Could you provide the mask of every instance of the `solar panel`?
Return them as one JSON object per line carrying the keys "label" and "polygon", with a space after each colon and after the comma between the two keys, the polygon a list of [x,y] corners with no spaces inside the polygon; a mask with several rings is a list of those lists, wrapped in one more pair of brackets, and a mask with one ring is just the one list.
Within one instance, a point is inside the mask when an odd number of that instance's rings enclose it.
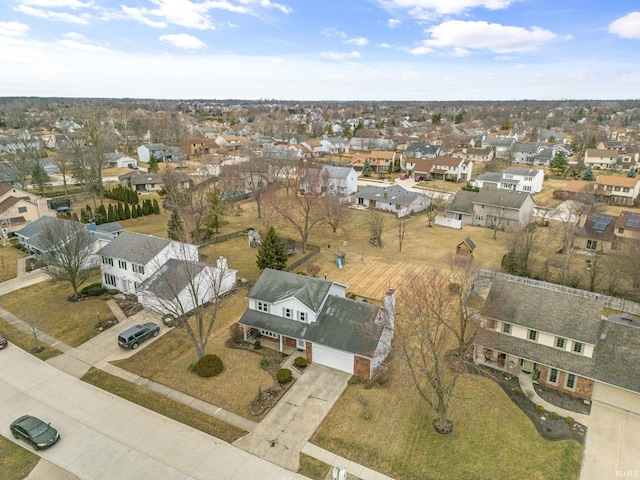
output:
{"label": "solar panel", "polygon": [[593,229],[599,231],[605,231],[607,227],[611,222],[611,218],[608,217],[596,216],[593,218],[594,226],[593,224]]}
{"label": "solar panel", "polygon": [[631,214],[625,225],[626,228],[633,228],[640,229],[640,215],[636,214]]}

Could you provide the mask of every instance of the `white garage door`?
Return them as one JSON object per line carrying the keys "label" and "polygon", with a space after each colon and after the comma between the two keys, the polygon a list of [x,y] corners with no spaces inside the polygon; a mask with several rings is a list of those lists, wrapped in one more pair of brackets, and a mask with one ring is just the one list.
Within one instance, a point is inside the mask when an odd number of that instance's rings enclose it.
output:
{"label": "white garage door", "polygon": [[312,362],[352,374],[354,373],[354,355],[325,346],[313,344],[312,357]]}

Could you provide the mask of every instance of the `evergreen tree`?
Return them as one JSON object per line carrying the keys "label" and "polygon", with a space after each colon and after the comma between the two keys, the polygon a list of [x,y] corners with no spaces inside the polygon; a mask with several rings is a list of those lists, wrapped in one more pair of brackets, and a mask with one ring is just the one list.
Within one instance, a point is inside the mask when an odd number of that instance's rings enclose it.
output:
{"label": "evergreen tree", "polygon": [[40,190],[40,194],[44,196],[44,190],[51,185],[51,179],[42,165],[40,160],[36,160],[33,166],[31,173],[31,182],[32,186],[36,187]]}
{"label": "evergreen tree", "polygon": [[557,175],[564,175],[568,167],[568,161],[565,154],[562,152],[557,152],[550,164],[550,168],[553,173]]}
{"label": "evergreen tree", "polygon": [[372,168],[368,161],[368,159],[365,159],[362,172],[364,177],[370,177],[372,172]]}
{"label": "evergreen tree", "polygon": [[135,208],[137,212],[138,216],[139,217],[143,216],[143,212],[142,207],[140,204],[136,204],[135,206],[134,204],[132,208]]}
{"label": "evergreen tree", "polygon": [[113,206],[112,204],[109,204],[107,216],[108,220],[108,222],[112,222],[116,221]]}
{"label": "evergreen tree", "polygon": [[132,219],[133,218],[138,218],[138,211],[135,205],[132,205],[131,212]]}
{"label": "evergreen tree", "polygon": [[148,173],[154,173],[158,172],[158,168],[159,162],[157,158],[153,155],[151,155],[148,164]]}
{"label": "evergreen tree", "polygon": [[169,239],[174,240],[179,240],[182,238],[183,230],[183,224],[177,209],[173,209],[167,226],[168,229],[167,232]]}
{"label": "evergreen tree", "polygon": [[106,222],[108,218],[108,215],[105,207],[104,204],[101,204],[96,211],[95,219],[95,223],[97,224],[101,224]]}
{"label": "evergreen tree", "polygon": [[159,204],[156,198],[155,200],[154,198],[153,203],[153,213],[156,214],[160,214],[160,209]]}
{"label": "evergreen tree", "polygon": [[627,177],[632,178],[636,178],[637,174],[636,170],[633,166],[628,173]]}
{"label": "evergreen tree", "polygon": [[125,220],[126,218],[124,214],[124,210],[123,205],[122,203],[118,202],[117,207],[117,212],[118,220]]}
{"label": "evergreen tree", "polygon": [[285,245],[277,234],[273,226],[270,226],[266,236],[262,241],[257,256],[257,264],[260,270],[264,270],[266,268],[270,268],[283,271],[287,264],[288,258],[284,250]]}
{"label": "evergreen tree", "polygon": [[593,171],[590,166],[585,172],[583,176],[583,180],[589,181],[593,181],[594,179],[594,175]]}
{"label": "evergreen tree", "polygon": [[124,206],[123,211],[124,209],[124,215],[125,219],[127,219],[131,218],[131,211],[128,203],[125,203]]}

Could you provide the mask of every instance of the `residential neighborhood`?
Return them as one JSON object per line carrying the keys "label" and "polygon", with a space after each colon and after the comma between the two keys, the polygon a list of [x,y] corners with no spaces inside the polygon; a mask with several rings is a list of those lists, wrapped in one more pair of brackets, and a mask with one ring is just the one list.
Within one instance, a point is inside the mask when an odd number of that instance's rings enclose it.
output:
{"label": "residential neighborhood", "polygon": [[[92,428],[102,449],[118,451],[124,466],[141,457],[145,464],[117,478],[150,478],[147,472],[176,470],[184,478],[260,478],[258,471],[279,478],[337,478],[341,471],[361,480],[425,478],[615,478],[606,472],[635,470],[640,453],[634,435],[640,424],[640,211],[640,182],[636,177],[640,131],[635,105],[612,102],[595,111],[579,102],[473,104],[377,104],[346,108],[339,103],[218,101],[161,102],[141,108],[117,100],[100,123],[105,142],[80,141],[89,118],[71,115],[53,122],[48,104],[35,107],[29,131],[1,127],[0,205],[3,239],[0,249],[0,334],[7,342],[0,355],[10,368],[0,370],[0,403],[10,415],[0,422],[0,454],[16,456],[9,423],[30,408],[61,432],[59,443],[30,458],[28,473],[54,468],[62,480],[97,477],[91,462],[108,462],[104,456],[66,458],[73,438],[91,441],[84,431]],[[186,435],[213,447],[186,453],[174,441],[158,446],[157,435]],[[475,459],[478,437],[487,448],[506,452],[499,465]],[[122,412],[132,421],[113,422],[105,412]],[[36,389],[22,385],[27,378],[43,379]],[[228,465],[234,472],[218,474],[215,465]],[[136,115],[140,124],[133,130],[126,115]],[[0,118],[12,118],[3,100]],[[170,128],[156,127],[169,118],[176,123]],[[460,466],[461,450],[472,460]],[[203,466],[190,468],[190,454]],[[42,387],[50,399],[32,392]]]}

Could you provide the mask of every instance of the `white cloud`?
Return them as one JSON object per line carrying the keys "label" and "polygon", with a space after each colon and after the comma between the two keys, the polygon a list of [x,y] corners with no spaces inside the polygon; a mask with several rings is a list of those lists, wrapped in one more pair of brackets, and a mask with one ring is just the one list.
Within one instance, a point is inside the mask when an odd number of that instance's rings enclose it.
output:
{"label": "white cloud", "polygon": [[91,44],[87,42],[86,38],[82,35],[74,32],[71,32],[64,35],[62,40],[58,41],[58,44],[63,45],[70,48],[74,51],[81,51],[93,53],[106,53],[110,51],[110,50],[101,46]]}
{"label": "white cloud", "polygon": [[85,36],[79,33],[75,32],[69,32],[65,34],[64,33],[63,38],[71,40],[79,41],[83,41],[87,40]]}
{"label": "white cloud", "polygon": [[340,31],[334,28],[326,28],[321,31],[322,36],[323,35],[329,38],[336,37],[344,39],[348,38],[347,37],[346,33],[342,31]]}
{"label": "white cloud", "polygon": [[423,45],[423,46],[416,47],[412,49],[409,49],[408,52],[414,55],[422,55],[434,53],[435,51],[433,48],[429,47]]}
{"label": "white cloud", "polygon": [[431,38],[424,41],[424,46],[439,47],[457,47],[470,50],[485,49],[496,53],[525,52],[533,51],[542,45],[558,38],[553,32],[539,27],[532,27],[528,29],[521,27],[508,26],[482,21],[466,21],[452,20],[430,28],[426,31],[431,34]]}
{"label": "white cloud", "polygon": [[55,12],[33,8],[26,5],[19,5],[16,10],[27,15],[28,15],[49,20],[60,21],[72,23],[83,24],[85,25],[89,23],[87,16],[83,15],[81,16],[63,12]]}
{"label": "white cloud", "polygon": [[358,58],[362,55],[357,51],[345,52],[333,52],[327,51],[329,52],[322,52],[321,55],[326,57],[329,58],[337,60],[342,60],[350,58]]}
{"label": "white cloud", "polygon": [[179,48],[182,48],[186,50],[195,50],[206,47],[206,44],[199,39],[193,36],[186,34],[170,34],[166,35],[159,36],[159,41],[167,42]]}
{"label": "white cloud", "polygon": [[381,43],[377,45],[379,48],[383,48],[388,49],[386,48],[391,48],[391,45],[387,43]]}
{"label": "white cloud", "polygon": [[286,14],[290,13],[294,10],[292,8],[282,4],[273,2],[269,0],[256,0],[258,1],[250,0],[240,0],[241,3],[248,4],[252,4],[254,3],[259,5],[260,7],[277,9]]}
{"label": "white cloud", "polygon": [[159,21],[153,20],[147,17],[144,12],[139,10],[141,9],[122,6],[122,10],[125,15],[129,18],[149,26],[159,28],[164,28],[168,25],[166,22],[158,20]]}
{"label": "white cloud", "polygon": [[38,7],[55,8],[69,8],[73,9],[88,8],[93,6],[95,2],[91,1],[83,2],[79,0],[19,0],[19,4]]}
{"label": "white cloud", "polygon": [[367,45],[368,41],[367,38],[363,37],[355,37],[345,41],[344,43],[357,46],[363,46]]}
{"label": "white cloud", "polygon": [[397,19],[393,18],[389,18],[391,19],[388,19],[388,24],[389,28],[394,28],[400,25],[401,23],[401,21]]}
{"label": "white cloud", "polygon": [[29,30],[29,26],[25,24],[18,22],[12,21],[14,22],[0,22],[0,36],[15,37],[22,37],[26,36]]}
{"label": "white cloud", "polygon": [[609,32],[624,38],[633,39],[640,39],[640,12],[632,12],[620,18],[619,18],[611,23],[608,28]]}
{"label": "white cloud", "polygon": [[470,55],[472,53],[469,50],[461,47],[454,47],[454,48],[449,54],[449,56],[456,57],[465,57]]}
{"label": "white cloud", "polygon": [[383,7],[390,10],[406,10],[411,17],[422,19],[430,19],[437,15],[442,15],[459,14],[473,8],[484,8],[494,10],[506,8],[517,0],[377,0]]}

